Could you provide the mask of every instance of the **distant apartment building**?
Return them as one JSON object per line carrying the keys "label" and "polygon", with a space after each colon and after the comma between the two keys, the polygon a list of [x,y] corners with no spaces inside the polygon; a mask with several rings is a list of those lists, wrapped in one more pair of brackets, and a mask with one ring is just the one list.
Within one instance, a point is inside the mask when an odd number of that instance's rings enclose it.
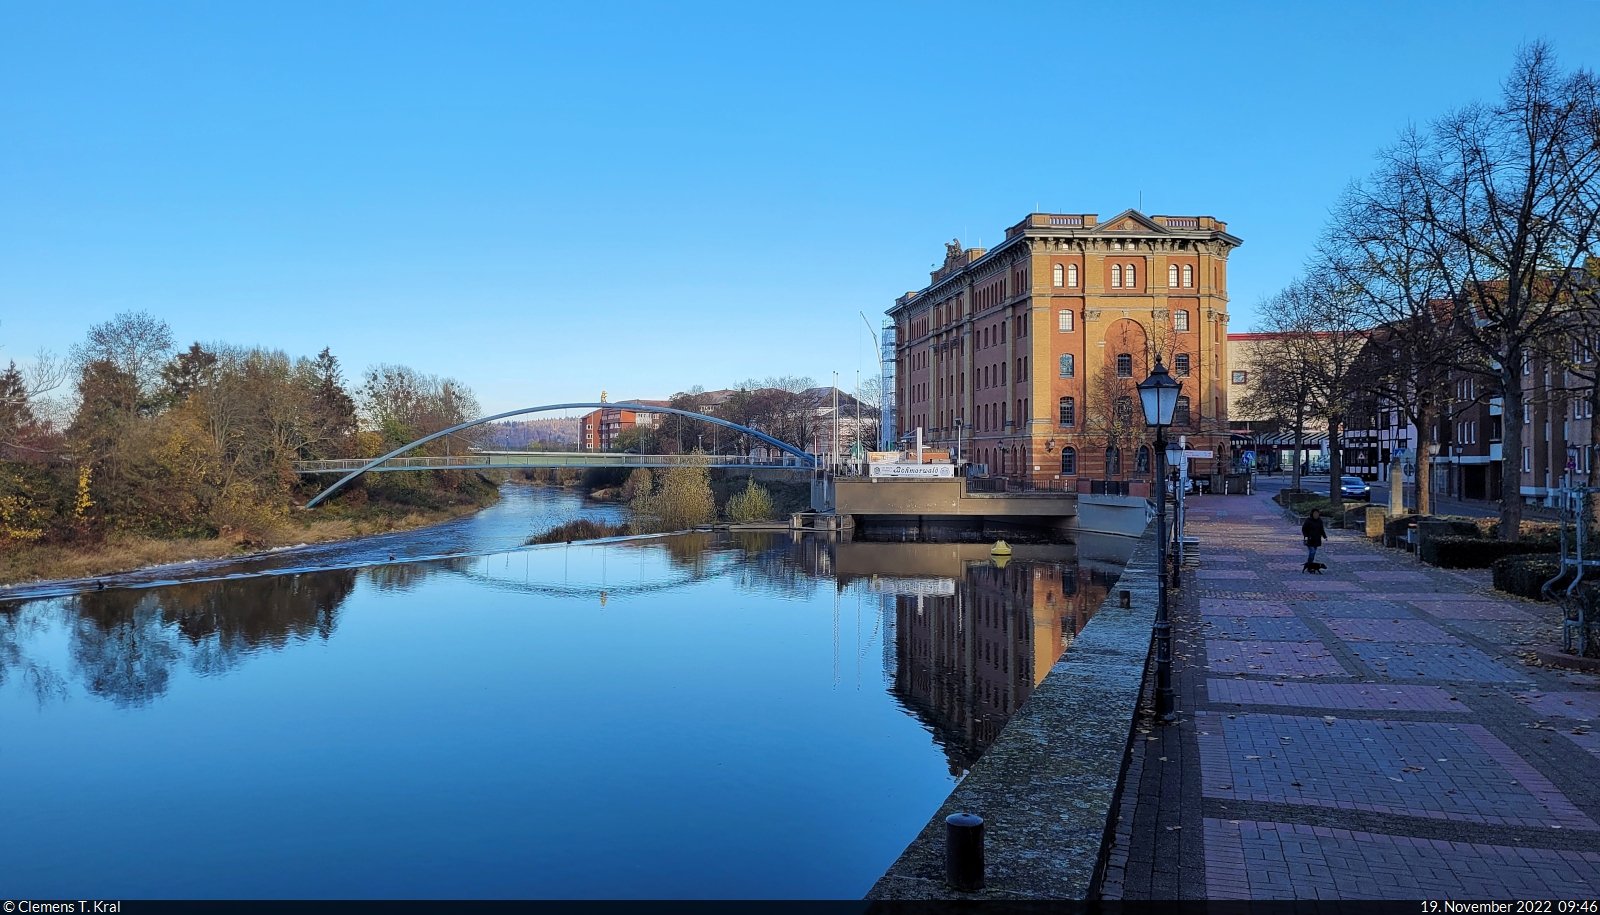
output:
{"label": "distant apartment building", "polygon": [[1285,335],[1271,332],[1228,333],[1227,338],[1228,355],[1229,425],[1238,440],[1235,444],[1253,454],[1248,463],[1257,470],[1267,472],[1290,471],[1296,462],[1310,464],[1314,455],[1319,463],[1327,456],[1328,440],[1324,418],[1317,416],[1307,416],[1297,443],[1292,421],[1249,411],[1244,396],[1252,384],[1262,381],[1251,377],[1252,368],[1270,352],[1272,345]]}
{"label": "distant apartment building", "polygon": [[[610,451],[618,436],[624,431],[637,427],[649,428],[658,425],[661,414],[631,410],[620,406],[603,408],[583,415],[579,422],[579,450],[591,452]],[[669,406],[670,402],[662,400],[631,400],[620,402],[645,406]]]}
{"label": "distant apartment building", "polygon": [[[1522,445],[1518,463],[1520,468],[1519,491],[1525,501],[1535,504],[1552,502],[1556,490],[1568,485],[1580,485],[1585,481],[1594,457],[1590,443],[1590,425],[1594,420],[1591,400],[1587,395],[1588,382],[1569,373],[1565,355],[1540,354],[1525,360],[1521,372],[1523,405],[1521,417],[1494,417],[1505,422],[1521,422]],[[1593,340],[1581,340],[1573,349],[1571,364],[1587,373],[1595,371]]]}
{"label": "distant apartment building", "polygon": [[1192,473],[1225,471],[1232,451],[1228,425],[1230,383],[1227,338],[1227,258],[1242,241],[1226,232],[1226,224],[1208,216],[1148,216],[1130,209],[1102,223],[1095,214],[1032,214],[1006,230],[1006,239],[991,250],[948,244],[944,261],[923,289],[900,296],[888,313],[894,322],[894,427],[902,439],[921,428],[925,445],[949,449],[997,474],[1039,485],[1074,487],[1077,478],[1148,479],[1152,471],[1151,432],[1144,424],[1135,385],[1146,378],[1158,354],[1184,388],[1171,437],[1186,436],[1192,449],[1213,451],[1215,458],[1193,461]]}
{"label": "distant apartment building", "polygon": [[[844,460],[848,460],[854,447],[859,444],[863,450],[876,450],[878,434],[878,409],[841,390],[837,393],[838,413],[836,426],[834,408],[834,391],[830,386],[805,390],[802,394],[810,408],[810,451],[826,462],[835,452]],[[838,429],[838,451],[834,451],[834,431]]]}

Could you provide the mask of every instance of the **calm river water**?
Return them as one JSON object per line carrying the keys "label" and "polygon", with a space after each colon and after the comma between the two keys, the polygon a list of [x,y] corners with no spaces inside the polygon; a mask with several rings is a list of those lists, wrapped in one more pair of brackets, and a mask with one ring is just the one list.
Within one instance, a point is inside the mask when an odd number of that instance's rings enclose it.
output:
{"label": "calm river water", "polygon": [[619,510],[554,490],[508,485],[501,504],[430,531],[308,549],[197,572],[209,580],[161,585],[159,575],[130,576],[104,591],[37,590],[0,604],[0,894],[10,898],[223,897],[858,898],[901,852],[1103,599],[1127,548],[1116,543],[1022,547],[1003,569],[978,545],[845,543],[780,534],[692,534],[615,543],[519,548],[529,534],[580,514],[614,519]]}

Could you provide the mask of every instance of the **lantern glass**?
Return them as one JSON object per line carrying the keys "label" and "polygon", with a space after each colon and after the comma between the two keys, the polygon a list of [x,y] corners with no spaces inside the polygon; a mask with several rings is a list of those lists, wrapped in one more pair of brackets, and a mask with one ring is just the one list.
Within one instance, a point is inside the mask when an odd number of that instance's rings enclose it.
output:
{"label": "lantern glass", "polygon": [[1158,359],[1154,368],[1146,379],[1137,385],[1145,418],[1147,425],[1160,426],[1168,426],[1172,424],[1178,397],[1182,384],[1174,379]]}

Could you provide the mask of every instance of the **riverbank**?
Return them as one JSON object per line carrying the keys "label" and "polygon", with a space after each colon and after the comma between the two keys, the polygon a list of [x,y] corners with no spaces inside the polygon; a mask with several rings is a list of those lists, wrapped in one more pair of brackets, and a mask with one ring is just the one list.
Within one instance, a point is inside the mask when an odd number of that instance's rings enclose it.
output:
{"label": "riverbank", "polygon": [[347,512],[341,517],[290,517],[264,540],[243,541],[232,538],[158,538],[135,535],[112,535],[94,546],[54,545],[20,547],[0,556],[0,587],[56,580],[93,578],[176,564],[253,558],[286,547],[354,540],[375,535],[418,530],[478,512],[499,500],[469,503],[428,510],[391,510],[370,506],[360,512]]}

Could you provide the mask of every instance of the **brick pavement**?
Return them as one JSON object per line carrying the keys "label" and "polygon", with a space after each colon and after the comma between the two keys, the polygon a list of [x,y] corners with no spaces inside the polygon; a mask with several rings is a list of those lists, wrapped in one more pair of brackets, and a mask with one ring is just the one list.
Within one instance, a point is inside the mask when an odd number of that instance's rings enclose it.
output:
{"label": "brick pavement", "polygon": [[1600,677],[1537,667],[1527,646],[1560,641],[1556,608],[1492,592],[1481,575],[1426,568],[1409,555],[1374,546],[1357,532],[1336,531],[1317,557],[1329,565],[1321,577],[1302,574],[1298,532],[1264,495],[1198,498],[1190,507],[1190,534],[1201,539],[1201,568],[1187,573],[1173,603],[1175,681],[1181,722],[1162,728],[1143,710],[1101,891],[1106,899],[1191,898],[1600,898]]}

